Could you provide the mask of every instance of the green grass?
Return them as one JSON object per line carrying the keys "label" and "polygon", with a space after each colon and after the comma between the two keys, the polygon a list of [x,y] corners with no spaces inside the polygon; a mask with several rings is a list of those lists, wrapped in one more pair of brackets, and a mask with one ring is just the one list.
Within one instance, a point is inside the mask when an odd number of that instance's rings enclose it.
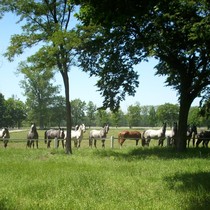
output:
{"label": "green grass", "polygon": [[[73,148],[73,155],[66,155],[62,148],[54,149],[47,149],[45,144],[40,142],[40,149],[26,149],[24,139],[27,132],[11,133],[11,138],[18,138],[24,140],[19,142],[13,141],[9,142],[8,148],[4,149],[1,141],[0,144],[0,209],[14,210],[39,209],[73,209],[77,210],[90,209],[104,210],[109,209],[117,209],[121,210],[128,209],[159,209],[163,210],[174,209],[207,209],[210,205],[210,150],[202,148],[190,148],[184,153],[177,153],[171,148],[161,148],[156,146],[157,142],[154,141],[149,148],[136,147],[134,141],[126,141],[121,150],[116,142],[114,149],[110,149],[110,141],[108,141],[105,149],[101,149],[101,145],[98,141],[98,149],[92,149],[88,148],[87,141],[83,141],[80,149]],[[116,131],[111,131],[116,135]]]}

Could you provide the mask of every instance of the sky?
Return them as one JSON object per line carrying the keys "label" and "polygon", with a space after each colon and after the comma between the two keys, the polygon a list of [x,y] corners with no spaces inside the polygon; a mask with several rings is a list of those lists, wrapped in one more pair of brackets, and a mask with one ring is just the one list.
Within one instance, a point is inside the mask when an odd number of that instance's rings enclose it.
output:
{"label": "sky", "polygon": [[[177,92],[170,87],[165,85],[165,77],[161,76],[155,76],[155,71],[154,67],[157,63],[156,59],[151,59],[147,62],[144,62],[134,67],[134,69],[138,72],[139,76],[139,86],[136,90],[136,93],[134,97],[130,96],[127,96],[125,101],[121,102],[121,108],[123,111],[127,111],[127,109],[130,105],[134,105],[138,102],[140,106],[149,105],[161,105],[167,103],[178,104],[178,99]],[[10,41],[10,37],[14,34],[20,33],[20,27],[16,23],[17,19],[14,15],[8,14],[2,19],[0,19],[0,27],[1,31],[0,36],[0,73],[1,77],[0,86],[0,93],[4,94],[5,100],[13,96],[17,99],[19,99],[24,102],[26,98],[25,98],[23,94],[24,90],[20,86],[20,81],[24,78],[22,74],[17,74],[18,63],[26,59],[31,50],[27,50],[24,54],[20,56],[15,58],[14,62],[8,62],[6,58],[3,55],[9,45]],[[69,71],[70,89],[70,100],[79,99],[86,102],[92,101],[95,105],[99,107],[102,105],[103,99],[100,94],[95,85],[97,81],[97,78],[91,77],[86,73],[75,67],[74,67]],[[65,96],[64,88],[62,78],[59,72],[55,76],[55,85],[60,85],[60,95]],[[192,105],[197,107],[199,104],[199,100],[200,99],[196,98]]]}

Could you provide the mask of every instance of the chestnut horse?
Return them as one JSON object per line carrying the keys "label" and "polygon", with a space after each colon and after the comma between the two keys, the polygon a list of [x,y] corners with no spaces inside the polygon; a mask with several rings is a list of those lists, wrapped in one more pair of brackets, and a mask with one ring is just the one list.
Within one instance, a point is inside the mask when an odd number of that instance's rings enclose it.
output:
{"label": "chestnut horse", "polygon": [[121,146],[122,146],[125,140],[128,139],[136,140],[136,147],[138,144],[139,140],[141,137],[141,133],[137,131],[129,131],[125,130],[127,131],[123,131],[118,134],[118,141],[120,145]]}

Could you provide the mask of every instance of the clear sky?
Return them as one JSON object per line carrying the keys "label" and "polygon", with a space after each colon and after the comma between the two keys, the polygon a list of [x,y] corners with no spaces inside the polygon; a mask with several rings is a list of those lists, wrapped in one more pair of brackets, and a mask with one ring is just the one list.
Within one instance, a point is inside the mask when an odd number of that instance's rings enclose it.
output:
{"label": "clear sky", "polygon": [[[177,93],[170,87],[164,85],[165,78],[163,77],[154,76],[155,72],[154,66],[158,63],[155,59],[150,59],[149,62],[144,62],[134,67],[139,74],[139,86],[136,90],[135,97],[127,96],[125,101],[121,103],[121,110],[126,111],[129,106],[139,102],[141,106],[146,105],[161,105],[167,103],[171,103],[176,104],[178,103],[177,99],[178,99]],[[23,95],[23,89],[20,88],[20,82],[23,78],[23,75],[17,75],[16,73],[19,61],[25,60],[27,55],[31,50],[26,51],[23,56],[16,58],[14,62],[10,63],[2,55],[8,47],[11,35],[16,34],[20,32],[20,28],[14,23],[17,21],[16,17],[10,14],[6,16],[2,19],[0,19],[0,27],[1,31],[0,40],[0,72],[1,76],[0,87],[0,91],[4,96],[6,100],[13,95],[20,100],[25,101],[25,97]],[[90,78],[87,73],[81,72],[81,70],[77,68],[72,68],[69,73],[70,83],[70,96],[71,100],[78,99],[87,102],[91,101],[98,106],[101,106],[103,99],[100,94],[97,90],[96,84],[97,78]],[[60,94],[64,96],[64,91],[63,82],[60,74],[57,72],[55,79],[55,85],[61,85],[61,90]],[[192,105],[196,106],[199,105],[199,99],[195,99]]]}

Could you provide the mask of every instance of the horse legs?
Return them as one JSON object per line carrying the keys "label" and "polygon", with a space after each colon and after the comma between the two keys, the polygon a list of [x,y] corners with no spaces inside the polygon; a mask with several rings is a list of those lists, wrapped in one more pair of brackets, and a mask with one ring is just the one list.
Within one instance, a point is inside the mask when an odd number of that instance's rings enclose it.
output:
{"label": "horse legs", "polygon": [[89,147],[93,148],[92,147],[92,141],[93,141],[91,137],[89,137]]}
{"label": "horse legs", "polygon": [[138,146],[139,139],[136,139],[136,146]]}
{"label": "horse legs", "polygon": [[102,148],[105,148],[105,139],[102,139]]}
{"label": "horse legs", "polygon": [[50,148],[51,139],[48,139],[47,142],[47,148]]}
{"label": "horse legs", "polygon": [[5,149],[6,148],[9,140],[8,139],[5,139],[3,140],[4,144]]}
{"label": "horse legs", "polygon": [[63,149],[64,149],[64,140],[62,139],[61,141]]}
{"label": "horse legs", "polygon": [[38,150],[38,140],[36,140],[36,146]]}
{"label": "horse legs", "polygon": [[94,139],[94,147],[97,148],[96,143],[96,141],[98,140]]}
{"label": "horse legs", "polygon": [[75,137],[74,142],[74,147],[77,147],[77,139]]}

